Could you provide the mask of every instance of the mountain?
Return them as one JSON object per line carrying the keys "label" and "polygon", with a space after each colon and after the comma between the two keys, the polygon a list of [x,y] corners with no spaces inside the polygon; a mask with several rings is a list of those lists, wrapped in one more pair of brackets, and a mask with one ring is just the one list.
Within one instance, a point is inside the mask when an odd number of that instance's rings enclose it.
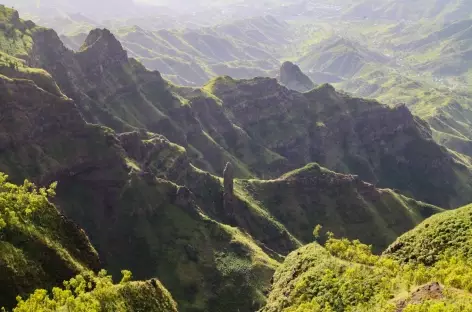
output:
{"label": "mountain", "polygon": [[2,204],[0,211],[0,250],[0,270],[1,274],[0,301],[1,306],[12,307],[16,302],[16,295],[24,296],[38,288],[49,288],[88,270],[97,270],[101,267],[97,253],[90,243],[85,233],[71,221],[60,214],[58,210],[48,201],[48,197],[54,194],[54,188],[38,190],[30,181],[18,186],[6,181],[6,176],[2,174],[0,178],[0,200]]}
{"label": "mountain", "polygon": [[290,89],[300,92],[304,92],[312,90],[315,86],[308,76],[305,75],[298,66],[290,62],[284,62],[281,67],[280,71],[279,78],[280,83]]}
{"label": "mountain", "polygon": [[425,0],[418,0],[413,3],[405,0],[390,0],[381,2],[374,0],[360,0],[349,4],[345,10],[344,16],[358,18],[368,18],[376,20],[380,20],[384,19],[391,20],[404,20],[415,21],[424,18],[441,18],[447,20],[456,20],[470,17],[471,7],[470,2],[465,0],[457,0],[449,1],[435,0],[431,1]]}
{"label": "mountain", "polygon": [[266,306],[260,311],[343,311],[352,309],[358,311],[433,311],[437,309],[445,311],[468,311],[472,303],[468,276],[472,273],[469,235],[471,228],[471,205],[459,209],[438,214],[426,220],[415,228],[401,236],[379,256],[373,255],[368,246],[356,241],[335,238],[329,232],[324,247],[315,242],[305,246],[289,254],[274,275],[273,286]]}
{"label": "mountain", "polygon": [[[201,89],[174,86],[162,78],[159,72],[146,70],[139,62],[130,58],[114,35],[109,30],[97,29],[90,32],[78,52],[68,50],[53,31],[19,19],[17,12],[2,8],[7,31],[0,32],[2,39],[2,122],[0,126],[0,170],[9,174],[12,180],[20,183],[26,176],[41,186],[58,181],[55,203],[61,212],[85,230],[100,256],[104,267],[116,276],[123,268],[130,269],[139,281],[157,277],[171,293],[181,311],[257,310],[264,305],[272,276],[285,255],[310,240],[312,229],[321,221],[334,231],[354,239],[361,237],[381,249],[402,233],[440,209],[361,181],[378,182],[379,186],[394,188],[448,208],[468,200],[467,182],[470,170],[446,150],[433,142],[428,126],[404,107],[388,108],[376,102],[349,97],[325,85],[304,94],[285,88],[269,77],[244,80],[222,77],[212,80]],[[337,174],[317,165],[303,166],[314,161],[345,174]],[[380,236],[375,231],[386,227],[390,229]]]}
{"label": "mountain", "polygon": [[385,312],[390,311],[433,311],[437,309],[445,311],[467,311],[472,303],[472,297],[468,289],[466,276],[471,273],[470,263],[454,258],[446,259],[432,267],[404,265],[385,256],[379,257],[372,254],[368,246],[356,241],[340,240],[329,238],[325,248],[315,243],[307,245],[291,253],[275,273],[273,286],[266,305],[261,311],[267,312],[286,311],[344,311],[348,310]]}
{"label": "mountain", "polygon": [[311,46],[304,56],[300,60],[300,66],[307,70],[315,76],[318,73],[329,74],[337,77],[337,82],[349,79],[375,66],[376,68],[381,67],[391,61],[387,56],[373,51],[357,42],[337,35],[334,35],[329,38]]}
{"label": "mountain", "polygon": [[[275,79],[263,78],[236,81],[229,78],[221,78],[213,81],[204,88],[219,98],[234,120],[257,142],[284,157],[295,167],[300,167],[309,162],[317,162],[322,166],[337,172],[357,174],[362,180],[374,183],[379,186],[398,189],[415,198],[444,207],[453,207],[468,202],[467,195],[460,190],[452,191],[453,185],[463,187],[467,184],[462,183],[457,170],[469,175],[469,170],[466,164],[460,164],[460,160],[433,142],[431,130],[425,122],[413,116],[406,107],[387,108],[374,101],[359,99],[337,92],[330,85],[324,85],[304,94],[288,90],[278,84]],[[464,198],[454,203],[446,199],[447,189]],[[424,193],[428,189],[443,194],[436,197],[433,193]],[[451,178],[451,182],[445,182],[447,175]]]}
{"label": "mountain", "polygon": [[378,189],[368,183],[361,181],[358,176],[346,175],[332,172],[314,163],[303,167],[273,180],[235,180],[235,187],[236,193],[264,211],[266,211],[278,221],[285,225],[286,229],[302,242],[310,242],[313,237],[313,229],[316,224],[322,224],[325,230],[334,232],[337,236],[356,238],[373,245],[376,251],[381,251],[401,233],[413,228],[418,222],[428,216],[443,211],[436,207],[412,200],[387,189]]}
{"label": "mountain", "polygon": [[[375,98],[381,102],[393,106],[403,102],[416,115],[427,121],[432,127],[435,141],[456,152],[470,156],[470,102],[468,63],[468,33],[470,25],[469,20],[451,21],[436,21],[428,19],[421,22],[413,22],[379,21],[378,28],[367,19],[352,21],[344,21],[337,24],[318,23],[312,35],[308,35],[302,50],[304,55],[299,58],[300,67],[316,82],[331,81],[337,87],[360,97]],[[324,38],[313,43],[311,38]]]}
{"label": "mountain", "polygon": [[377,184],[381,187],[395,188],[414,198],[443,207],[456,207],[467,203],[470,199],[468,191],[470,174],[468,162],[438,146],[432,141],[432,131],[426,123],[415,117],[403,106],[390,109],[375,102],[353,98],[339,93],[329,86],[322,86],[305,94],[288,90],[277,83],[275,79],[259,78],[248,80],[236,80],[226,77],[215,79],[199,90],[171,86],[156,72],[150,72],[133,59],[129,59],[116,38],[108,30],[94,30],[88,36],[82,49],[75,53],[66,49],[54,32],[41,31],[34,34],[31,65],[45,69],[55,78],[62,91],[76,101],[79,110],[86,121],[105,125],[119,132],[143,129],[166,136],[169,140],[186,148],[193,163],[201,169],[220,175],[228,161],[234,163],[237,177],[275,177],[314,161],[334,171],[356,174],[363,180]]}
{"label": "mountain", "polygon": [[[100,270],[101,264],[98,255],[83,230],[61,214],[49,200],[55,195],[56,183],[47,188],[39,188],[27,180],[21,185],[9,183],[6,175],[0,173],[0,247],[1,251],[0,260],[1,283],[0,306],[4,308],[11,308],[18,304],[13,311],[36,311],[42,308],[49,309],[70,309],[77,311],[82,308],[88,311],[108,311],[130,311],[141,310],[161,312],[168,311],[177,311],[175,303],[166,289],[156,280],[145,282],[129,282],[131,276],[125,273],[120,285],[114,285],[111,276],[107,276],[105,271],[95,274]],[[66,289],[55,288],[49,299],[47,290],[64,283]],[[32,296],[25,300],[20,297],[25,298],[34,292]],[[18,83],[19,81],[10,80],[9,83]],[[3,80],[1,86],[6,86]]]}
{"label": "mountain", "polygon": [[[236,21],[212,27],[203,27],[196,29],[162,29],[152,30],[133,25],[127,27],[112,25],[117,38],[130,55],[138,60],[149,69],[158,71],[171,81],[179,85],[202,86],[212,77],[231,74],[234,78],[251,78],[257,76],[267,76],[280,65],[276,57],[275,45],[285,45],[289,43],[288,25],[269,16]],[[83,28],[88,29],[97,28],[96,24],[89,23],[86,27],[79,21],[75,31],[63,33],[63,37],[68,43],[68,47],[78,50],[81,44],[77,37],[77,33]],[[71,28],[69,19],[64,19],[64,24],[48,23],[56,29]]]}

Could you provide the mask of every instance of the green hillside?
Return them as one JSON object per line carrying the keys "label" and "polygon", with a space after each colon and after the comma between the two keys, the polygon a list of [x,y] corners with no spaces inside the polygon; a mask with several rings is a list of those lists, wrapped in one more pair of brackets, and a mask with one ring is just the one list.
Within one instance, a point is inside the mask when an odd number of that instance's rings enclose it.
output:
{"label": "green hillside", "polygon": [[[1,145],[10,147],[0,152],[0,169],[7,172],[15,182],[28,177],[41,184],[58,181],[56,203],[65,214],[85,229],[107,269],[116,277],[123,268],[129,268],[139,281],[157,277],[168,288],[181,311],[257,310],[264,305],[272,274],[286,254],[308,241],[310,229],[322,221],[333,225],[342,221],[341,233],[353,238],[367,237],[380,249],[396,237],[439,209],[407,198],[389,190],[380,190],[354,177],[332,173],[318,167],[308,167],[276,179],[262,182],[261,178],[276,177],[311,160],[319,160],[331,168],[372,178],[363,167],[347,161],[344,154],[366,153],[376,162],[383,163],[374,152],[330,145],[339,134],[335,119],[326,118],[348,114],[352,121],[358,140],[379,150],[383,135],[399,138],[392,151],[412,150],[402,145],[406,141],[432,148],[420,161],[430,165],[437,159],[445,160],[445,172],[432,167],[418,174],[432,174],[424,187],[413,180],[401,188],[406,192],[417,193],[434,202],[453,204],[467,199],[460,193],[451,192],[440,185],[435,190],[436,175],[456,181],[458,177],[468,179],[468,169],[455,164],[453,158],[433,142],[425,124],[415,119],[404,108],[389,109],[375,102],[347,97],[326,85],[303,95],[286,89],[272,79],[236,80],[228,77],[214,80],[201,89],[178,87],[166,82],[158,72],[148,71],[138,61],[128,58],[119,41],[107,30],[92,30],[78,52],[67,50],[53,31],[31,25],[22,36],[11,40],[33,40],[26,50],[25,63],[3,67],[2,96],[5,118],[1,125]],[[320,149],[306,155],[298,147],[307,129],[314,122],[312,136],[326,137],[326,151],[340,158],[323,158]],[[283,205],[291,206],[296,215],[300,204],[307,215],[320,210],[319,215],[308,220],[296,217],[290,222],[271,201],[280,201],[271,194],[278,186]],[[373,238],[373,232],[362,234],[356,224],[361,223],[374,229],[388,225],[392,229],[382,237]],[[406,132],[395,132],[372,121],[384,113],[391,122],[391,130],[402,124]],[[274,123],[259,122],[257,127],[247,118],[253,116],[264,119],[272,115]],[[42,73],[42,80],[18,76],[21,71]],[[297,121],[282,134],[275,131],[281,124],[289,124],[289,120]],[[224,181],[219,178],[228,162],[233,164],[233,175],[226,171]],[[247,105],[260,113],[241,114],[240,105]],[[319,182],[333,192],[312,192]],[[234,193],[230,186],[234,177],[255,178],[249,181],[234,180]],[[45,68],[50,74],[35,70],[25,64]],[[323,217],[322,210],[336,211],[336,215]],[[385,180],[385,186],[396,187],[394,180]],[[356,219],[345,216],[349,206]],[[243,104],[252,98],[259,105]],[[415,158],[407,154],[399,154],[413,162]],[[294,189],[289,185],[298,183],[305,186]],[[365,124],[367,129],[357,128],[356,123]],[[346,192],[345,199],[339,198],[339,191]],[[286,114],[288,105],[297,108]],[[379,217],[388,210],[392,216]],[[269,110],[265,105],[270,102],[274,106]],[[380,137],[363,137],[368,133]]]}
{"label": "green hillside", "polygon": [[173,300],[169,292],[164,288],[160,282],[154,279],[144,282],[130,282],[130,271],[124,271],[125,274],[119,284],[113,284],[112,277],[106,275],[106,271],[102,270],[96,275],[91,273],[76,276],[70,280],[64,282],[64,288],[55,287],[50,295],[47,290],[41,289],[37,289],[27,300],[19,299],[18,304],[13,310],[13,312],[48,311],[89,311],[93,312],[106,311],[123,311],[177,312],[177,305]]}
{"label": "green hillside", "polygon": [[340,240],[329,238],[324,249],[316,243],[309,244],[290,254],[274,275],[274,283],[266,305],[261,311],[295,311],[299,312],[310,311],[324,312],[331,311],[413,311],[470,311],[472,299],[468,282],[471,272],[470,263],[454,258],[446,258],[433,267],[417,266],[407,266],[389,258],[372,255],[368,246],[356,241]]}
{"label": "green hillside", "polygon": [[50,188],[38,188],[30,182],[26,181],[18,186],[7,182],[7,176],[0,174],[0,272],[3,272],[0,276],[0,306],[12,307],[15,303],[15,297],[19,295],[26,295],[41,287],[51,287],[82,272],[89,270],[98,270],[100,264],[97,253],[90,243],[84,232],[71,221],[60,214],[56,208],[47,199],[55,194],[54,185]]}
{"label": "green hillside", "polygon": [[360,239],[374,246],[375,250],[379,251],[383,249],[402,233],[414,227],[419,221],[430,215],[442,211],[439,208],[415,201],[397,194],[390,190],[380,190],[354,176],[338,174],[330,171],[315,164],[310,164],[305,167],[286,174],[278,179],[265,181],[255,180],[240,180],[235,182],[236,192],[274,216],[280,223],[284,224],[289,231],[303,242],[311,242],[313,229],[318,224],[322,224],[325,230],[330,231],[340,236]]}
{"label": "green hillside", "polygon": [[440,213],[428,219],[414,229],[403,235],[380,256],[372,255],[368,246],[362,244],[358,241],[338,240],[328,233],[328,238],[324,248],[315,243],[303,247],[289,255],[275,273],[273,287],[266,306],[262,311],[370,311],[469,311],[471,306],[470,279],[472,272],[470,264],[470,205],[457,210]]}
{"label": "green hillside", "polygon": [[466,206],[455,210],[439,214],[426,220],[411,231],[401,236],[386,250],[385,254],[406,262],[410,261],[421,262],[429,265],[438,261],[444,255],[451,255],[463,257],[466,259],[471,259],[470,240],[472,206]]}
{"label": "green hillside", "polygon": [[[468,3],[459,1],[445,5],[440,0],[422,10],[406,7],[406,2],[276,1],[252,5],[248,2],[208,4],[200,11],[190,12],[190,20],[161,29],[167,18],[142,16],[143,27],[131,24],[139,18],[139,5],[124,3],[131,12],[113,8],[97,23],[86,15],[64,12],[92,4],[63,2],[55,6],[62,17],[52,22],[39,5],[33,13],[45,18],[47,25],[64,25],[58,32],[21,19],[16,11],[0,5],[0,172],[6,172],[13,185],[0,176],[0,306],[17,311],[156,311],[206,312],[235,311],[288,312],[319,311],[442,312],[471,310],[472,300],[470,293],[469,206],[452,210],[472,202],[472,151],[468,81],[469,23],[463,13]],[[97,5],[96,14],[111,3]],[[331,78],[337,88],[322,82]],[[203,22],[216,7],[220,11]],[[243,12],[249,12],[244,20],[237,19]],[[265,17],[250,17],[262,11]],[[373,14],[362,16],[369,7]],[[55,3],[44,2],[46,9]]]}

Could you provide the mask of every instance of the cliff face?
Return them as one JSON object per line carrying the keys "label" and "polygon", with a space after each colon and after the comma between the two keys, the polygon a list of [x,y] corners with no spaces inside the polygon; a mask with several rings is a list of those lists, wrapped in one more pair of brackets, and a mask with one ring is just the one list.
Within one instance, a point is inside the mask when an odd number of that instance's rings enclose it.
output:
{"label": "cliff face", "polygon": [[[426,123],[412,116],[406,107],[388,108],[373,101],[353,98],[335,91],[330,85],[324,85],[303,94],[285,88],[272,79],[234,80],[228,77],[217,78],[202,89],[181,88],[170,85],[156,72],[150,72],[137,62],[126,57],[126,53],[113,35],[108,30],[95,30],[90,33],[80,51],[75,53],[64,48],[58,37],[52,31],[43,30],[35,32],[31,55],[32,63],[49,71],[67,95],[76,101],[77,107],[86,121],[103,124],[119,132],[143,129],[164,135],[169,140],[186,148],[192,164],[214,174],[221,174],[227,162],[234,164],[236,177],[275,177],[310,162],[316,162],[334,171],[356,174],[362,179],[383,187],[398,189],[406,195],[443,207],[455,207],[471,201],[471,172],[447,151],[432,141],[431,131]],[[299,72],[288,64],[284,64],[284,72]]]}
{"label": "cliff face", "polygon": [[424,122],[413,116],[405,106],[389,108],[374,101],[353,98],[337,92],[330,85],[325,85],[304,94],[289,90],[277,84],[275,80],[267,78],[257,78],[253,80],[229,81],[220,78],[211,87],[212,92],[222,101],[232,121],[245,129],[249,136],[257,142],[287,159],[289,163],[299,167],[310,162],[317,162],[321,165],[338,172],[357,174],[361,179],[383,187],[395,188],[407,195],[424,201],[445,207],[455,207],[470,200],[469,195],[464,191],[471,188],[471,173],[469,168],[459,162],[445,149],[432,140],[430,127]]}

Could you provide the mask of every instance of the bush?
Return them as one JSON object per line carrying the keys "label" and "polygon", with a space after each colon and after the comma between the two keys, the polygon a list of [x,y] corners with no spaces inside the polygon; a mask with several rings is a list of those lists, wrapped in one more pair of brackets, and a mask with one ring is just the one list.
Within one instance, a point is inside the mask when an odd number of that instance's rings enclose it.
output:
{"label": "bush", "polygon": [[31,214],[47,207],[49,204],[48,198],[53,197],[55,194],[56,183],[51,184],[49,188],[39,188],[27,180],[24,181],[23,185],[18,186],[7,181],[8,176],[0,172],[0,230],[8,226],[13,226],[29,222]]}

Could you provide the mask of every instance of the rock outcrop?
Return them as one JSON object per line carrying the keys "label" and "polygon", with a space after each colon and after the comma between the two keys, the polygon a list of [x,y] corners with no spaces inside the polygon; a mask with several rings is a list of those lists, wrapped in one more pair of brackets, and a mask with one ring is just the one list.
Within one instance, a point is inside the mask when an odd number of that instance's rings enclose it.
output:
{"label": "rock outcrop", "polygon": [[337,92],[331,85],[323,85],[304,94],[289,90],[278,84],[275,79],[265,78],[257,78],[250,80],[231,80],[227,78],[216,79],[211,86],[212,91],[223,103],[233,122],[239,124],[255,141],[286,159],[293,168],[301,167],[310,162],[316,162],[325,167],[334,171],[359,175],[360,179],[380,186],[399,190],[406,195],[443,207],[453,208],[469,202],[472,198],[465,190],[472,189],[472,173],[466,165],[460,162],[444,148],[435,143],[432,138],[432,133],[427,123],[412,115],[406,107],[401,105],[393,108],[386,107],[375,101],[356,98]]}
{"label": "rock outcrop", "polygon": [[227,213],[231,216],[234,216],[234,180],[234,171],[233,167],[231,163],[227,163],[227,164],[223,173],[223,181],[224,186],[223,201],[223,207],[226,213]]}
{"label": "rock outcrop", "polygon": [[280,83],[290,89],[300,92],[306,92],[312,90],[316,86],[307,75],[302,72],[300,68],[296,65],[290,62],[284,62],[280,68],[279,79]]}

